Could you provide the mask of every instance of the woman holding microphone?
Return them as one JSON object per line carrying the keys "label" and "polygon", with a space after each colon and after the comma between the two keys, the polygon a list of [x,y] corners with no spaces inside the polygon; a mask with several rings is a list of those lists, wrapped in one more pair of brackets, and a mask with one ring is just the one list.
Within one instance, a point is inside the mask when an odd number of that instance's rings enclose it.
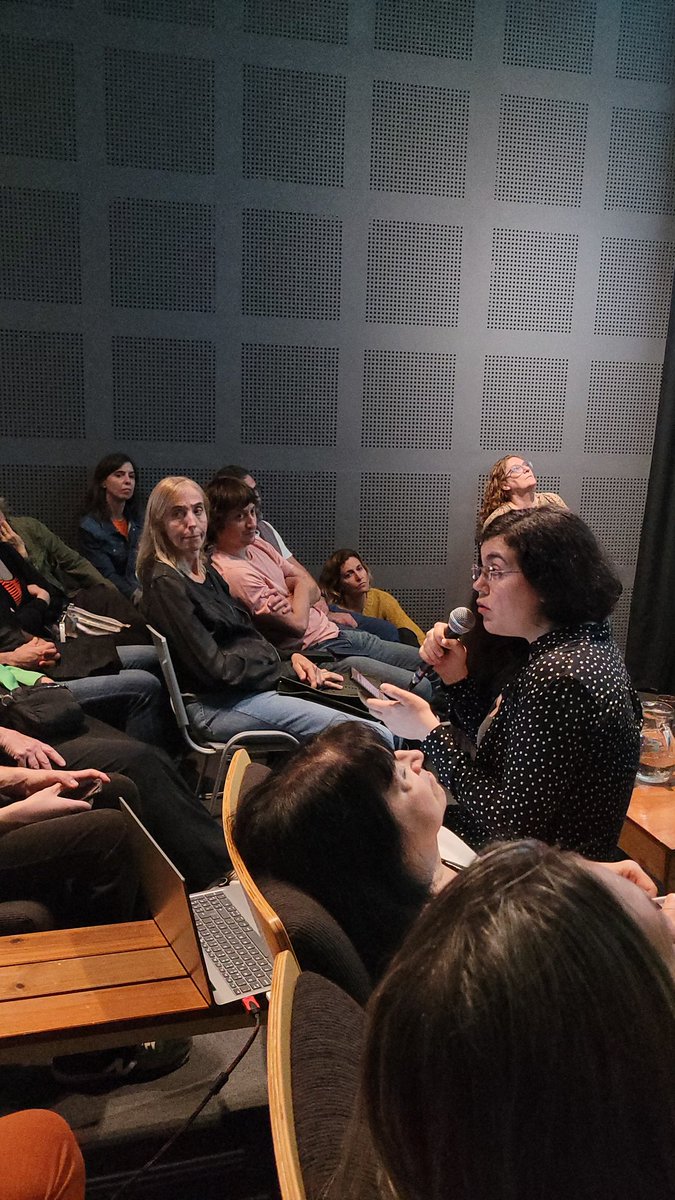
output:
{"label": "woman holding microphone", "polygon": [[607,621],[622,587],[585,522],[570,512],[542,509],[507,514],[496,519],[483,534],[480,566],[474,567],[474,587],[485,630],[498,636],[522,638],[529,643],[529,660],[516,671],[488,713],[467,667],[463,643],[445,638],[445,624],[439,623],[428,633],[420,654],[442,679],[451,722],[469,735],[476,745],[475,758],[457,748],[450,726],[442,723],[421,696],[384,684],[388,699],[368,701],[370,706],[395,734],[418,741],[458,803],[449,807],[445,823],[476,849],[491,839],[534,837],[595,859],[613,859],[638,765],[641,710]]}

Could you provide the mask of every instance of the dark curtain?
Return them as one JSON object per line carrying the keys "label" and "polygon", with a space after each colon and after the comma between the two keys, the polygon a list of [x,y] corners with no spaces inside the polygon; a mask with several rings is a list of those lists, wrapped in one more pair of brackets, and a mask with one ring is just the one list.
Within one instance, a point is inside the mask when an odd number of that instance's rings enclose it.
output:
{"label": "dark curtain", "polygon": [[632,600],[626,652],[626,662],[636,688],[669,694],[675,694],[675,489],[673,482],[675,475],[675,288],[672,297],[658,414],[649,484]]}

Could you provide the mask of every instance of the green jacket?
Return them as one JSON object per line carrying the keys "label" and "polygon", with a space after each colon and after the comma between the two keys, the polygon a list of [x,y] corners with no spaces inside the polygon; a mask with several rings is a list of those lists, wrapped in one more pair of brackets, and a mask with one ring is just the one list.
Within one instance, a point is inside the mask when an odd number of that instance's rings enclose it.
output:
{"label": "green jacket", "polygon": [[14,530],[23,539],[31,563],[49,584],[71,597],[81,588],[103,583],[112,586],[93,565],[63,541],[39,520],[30,517],[10,515],[7,519]]}

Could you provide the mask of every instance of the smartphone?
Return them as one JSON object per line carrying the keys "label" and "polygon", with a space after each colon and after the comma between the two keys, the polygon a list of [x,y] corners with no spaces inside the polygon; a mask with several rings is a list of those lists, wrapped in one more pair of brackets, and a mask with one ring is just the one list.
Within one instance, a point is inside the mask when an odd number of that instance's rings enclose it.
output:
{"label": "smartphone", "polygon": [[91,800],[102,788],[102,781],[98,779],[81,781],[74,789],[68,789],[59,794],[70,799],[79,800]]}
{"label": "smartphone", "polygon": [[351,679],[369,695],[378,699],[387,700],[386,695],[368,678],[355,668],[351,666]]}

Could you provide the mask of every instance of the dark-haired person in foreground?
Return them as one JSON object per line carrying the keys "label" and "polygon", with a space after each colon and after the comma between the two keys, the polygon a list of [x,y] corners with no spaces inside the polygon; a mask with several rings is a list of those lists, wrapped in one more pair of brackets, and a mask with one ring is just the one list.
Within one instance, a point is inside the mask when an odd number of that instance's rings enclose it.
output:
{"label": "dark-haired person in foreground", "polygon": [[495,846],[443,890],[417,921],[371,1002],[369,1030],[361,1070],[361,1096],[345,1162],[329,1193],[331,1200],[449,1200],[650,1200],[675,1196],[675,954],[667,922],[646,895],[631,883],[536,842]]}
{"label": "dark-haired person in foreground", "polygon": [[422,698],[386,684],[383,689],[392,699],[368,703],[394,733],[418,741],[457,801],[446,814],[446,824],[476,848],[495,838],[535,837],[592,858],[612,860],[630,798],[639,757],[640,705],[607,622],[622,587],[584,521],[569,512],[543,509],[497,517],[482,537],[481,567],[474,571],[478,610],[489,633],[525,639],[529,644],[529,660],[505,686],[491,713],[484,711],[466,667],[466,652],[460,642],[444,639],[444,624],[437,624],[426,639],[420,656],[432,665],[444,683],[449,718],[477,742],[476,761],[456,747],[450,727],[443,725]]}

